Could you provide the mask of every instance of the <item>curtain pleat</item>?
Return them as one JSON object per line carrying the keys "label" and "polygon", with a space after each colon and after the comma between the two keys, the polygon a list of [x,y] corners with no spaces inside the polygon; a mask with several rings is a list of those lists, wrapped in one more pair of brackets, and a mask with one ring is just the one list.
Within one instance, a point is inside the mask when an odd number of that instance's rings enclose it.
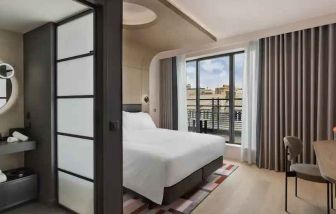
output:
{"label": "curtain pleat", "polygon": [[173,101],[172,82],[172,69],[173,71],[172,64],[172,58],[166,58],[168,59],[164,59],[160,60],[160,128],[173,129]]}
{"label": "curtain pleat", "polygon": [[297,136],[302,140],[304,145],[302,154],[299,156],[297,161],[303,163],[316,163],[313,147],[313,141],[331,139],[333,138],[332,127],[336,125],[336,98],[335,94],[336,90],[336,24],[323,26],[266,38],[260,40],[261,54],[262,93],[262,97],[260,141],[258,151],[258,163],[259,167],[280,171],[284,171],[285,150],[284,152],[283,138],[288,135]]}

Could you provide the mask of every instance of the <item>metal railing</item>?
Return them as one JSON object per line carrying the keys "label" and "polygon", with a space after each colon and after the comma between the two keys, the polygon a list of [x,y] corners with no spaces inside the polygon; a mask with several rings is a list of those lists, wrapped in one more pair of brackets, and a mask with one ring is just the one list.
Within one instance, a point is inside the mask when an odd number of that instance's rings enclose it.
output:
{"label": "metal railing", "polygon": [[[200,126],[201,132],[221,134],[221,135],[225,135],[229,134],[230,130],[230,115],[229,108],[230,106],[229,99],[221,98],[203,99],[203,97],[200,101]],[[234,101],[234,132],[239,135],[242,129],[242,98],[235,98]],[[187,99],[187,103],[188,121],[189,130],[192,131],[196,129],[196,99]]]}

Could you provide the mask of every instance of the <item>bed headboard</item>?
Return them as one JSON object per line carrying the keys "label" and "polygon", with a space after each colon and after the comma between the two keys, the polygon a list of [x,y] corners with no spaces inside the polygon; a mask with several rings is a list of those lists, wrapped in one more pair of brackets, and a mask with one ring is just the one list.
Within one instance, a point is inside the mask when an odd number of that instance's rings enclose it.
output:
{"label": "bed headboard", "polygon": [[123,111],[130,112],[141,112],[142,110],[142,105],[140,104],[123,104]]}

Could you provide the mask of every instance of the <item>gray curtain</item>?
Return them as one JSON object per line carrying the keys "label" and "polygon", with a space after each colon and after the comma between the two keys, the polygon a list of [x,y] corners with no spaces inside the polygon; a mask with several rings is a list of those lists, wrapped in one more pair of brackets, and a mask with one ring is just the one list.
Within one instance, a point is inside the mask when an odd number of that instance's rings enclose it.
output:
{"label": "gray curtain", "polygon": [[170,129],[177,130],[178,128],[178,118],[177,113],[178,115],[177,96],[177,87],[176,58],[174,57],[160,60],[160,128]]}
{"label": "gray curtain", "polygon": [[328,25],[261,39],[261,47],[262,99],[260,139],[258,149],[258,153],[257,162],[260,167],[283,172],[284,168],[285,152],[283,142],[283,137],[288,135],[297,136],[303,141],[304,146],[302,155],[299,157],[298,162],[307,163],[316,163],[312,142],[316,140],[324,140],[333,138],[332,127],[336,125],[336,24]]}

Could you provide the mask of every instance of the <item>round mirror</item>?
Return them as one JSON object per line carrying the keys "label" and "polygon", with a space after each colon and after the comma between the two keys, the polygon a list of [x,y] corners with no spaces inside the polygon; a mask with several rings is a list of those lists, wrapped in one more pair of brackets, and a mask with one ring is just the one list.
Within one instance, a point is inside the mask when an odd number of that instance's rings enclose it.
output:
{"label": "round mirror", "polygon": [[[2,114],[9,110],[15,103],[16,100],[18,96],[18,85],[17,80],[14,76],[11,75],[14,75],[14,71],[13,67],[7,64],[3,63],[0,66],[1,75],[4,75],[6,78],[2,78],[2,76],[0,78],[0,114]],[[11,78],[7,77],[13,76]]]}
{"label": "round mirror", "polygon": [[9,79],[13,77],[14,75],[14,70],[13,66],[9,65],[11,64],[4,63],[0,63],[0,78],[5,79]]}

